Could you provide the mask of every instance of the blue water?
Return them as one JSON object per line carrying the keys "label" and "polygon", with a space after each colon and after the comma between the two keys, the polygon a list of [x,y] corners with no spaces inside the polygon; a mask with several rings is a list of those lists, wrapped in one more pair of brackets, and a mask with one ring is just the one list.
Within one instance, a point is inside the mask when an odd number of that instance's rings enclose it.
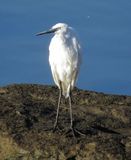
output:
{"label": "blue water", "polygon": [[15,83],[27,83],[50,84],[54,84],[52,78],[48,61],[48,47],[51,37],[51,36],[36,37],[35,33],[49,28],[57,22],[65,22],[75,28],[79,36],[83,50],[82,49],[83,58],[83,62],[77,84],[79,88],[98,91],[107,93],[131,95],[131,0],[65,0],[59,0],[51,1],[53,0],[43,1],[39,0],[35,1],[31,0],[0,0],[0,86]]}

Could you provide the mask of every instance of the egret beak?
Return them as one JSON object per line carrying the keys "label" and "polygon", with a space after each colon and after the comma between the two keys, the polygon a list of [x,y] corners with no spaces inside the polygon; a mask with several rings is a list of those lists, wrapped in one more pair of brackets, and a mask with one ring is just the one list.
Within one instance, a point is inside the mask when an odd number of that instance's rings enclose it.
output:
{"label": "egret beak", "polygon": [[36,36],[47,34],[53,33],[57,31],[59,29],[57,28],[53,29],[51,29],[47,31],[43,31],[36,34]]}

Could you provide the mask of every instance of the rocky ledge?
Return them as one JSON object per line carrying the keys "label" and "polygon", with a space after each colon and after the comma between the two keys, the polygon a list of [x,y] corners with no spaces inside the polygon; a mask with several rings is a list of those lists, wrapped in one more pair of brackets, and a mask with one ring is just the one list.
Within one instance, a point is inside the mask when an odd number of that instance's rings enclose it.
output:
{"label": "rocky ledge", "polygon": [[15,84],[0,88],[0,160],[131,160],[131,96],[126,96],[110,95],[89,91],[82,90],[75,88],[72,94],[72,103],[74,122],[74,127],[78,130],[85,134],[83,135],[76,135],[75,139],[70,132],[68,132],[70,124],[69,109],[68,101],[62,97],[59,120],[59,128],[54,133],[52,130],[56,114],[58,95],[58,88],[51,86],[28,84]]}

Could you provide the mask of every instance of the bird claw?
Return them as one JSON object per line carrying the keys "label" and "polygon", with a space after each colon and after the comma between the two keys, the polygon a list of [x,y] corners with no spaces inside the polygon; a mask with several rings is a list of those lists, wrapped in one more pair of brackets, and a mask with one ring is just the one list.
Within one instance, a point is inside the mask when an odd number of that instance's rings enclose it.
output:
{"label": "bird claw", "polygon": [[72,132],[74,138],[78,137],[79,136],[85,136],[87,135],[78,130],[73,127],[69,127],[71,128],[65,133],[67,134],[71,132]]}
{"label": "bird claw", "polygon": [[57,129],[60,133],[61,131],[61,130],[57,124],[55,126],[54,124],[53,131],[54,132],[56,132]]}
{"label": "bird claw", "polygon": [[[67,133],[64,134],[68,135],[66,134],[72,133],[73,136],[76,140],[76,137],[83,136],[87,136],[85,135],[87,134],[83,133],[77,129],[72,126],[71,126],[69,130],[65,132]],[[53,133],[57,131],[62,133],[62,129],[59,128],[58,124],[55,124],[52,131],[53,131]]]}

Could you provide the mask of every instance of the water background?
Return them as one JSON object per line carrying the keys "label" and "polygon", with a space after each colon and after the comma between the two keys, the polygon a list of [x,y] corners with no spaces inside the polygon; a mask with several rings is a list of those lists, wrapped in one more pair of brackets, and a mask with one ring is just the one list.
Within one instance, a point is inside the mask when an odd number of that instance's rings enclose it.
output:
{"label": "water background", "polygon": [[49,0],[45,1],[37,0],[0,0],[0,86],[4,86],[8,84],[17,83],[25,83],[48,84],[54,84],[48,62],[48,46],[52,36],[50,35],[36,38],[35,33],[49,28],[56,23],[61,22],[65,22],[74,27],[78,34],[82,46],[83,62],[77,84],[78,87],[84,89],[116,94],[122,94],[131,95],[131,0],[65,0],[54,0],[56,1]]}

